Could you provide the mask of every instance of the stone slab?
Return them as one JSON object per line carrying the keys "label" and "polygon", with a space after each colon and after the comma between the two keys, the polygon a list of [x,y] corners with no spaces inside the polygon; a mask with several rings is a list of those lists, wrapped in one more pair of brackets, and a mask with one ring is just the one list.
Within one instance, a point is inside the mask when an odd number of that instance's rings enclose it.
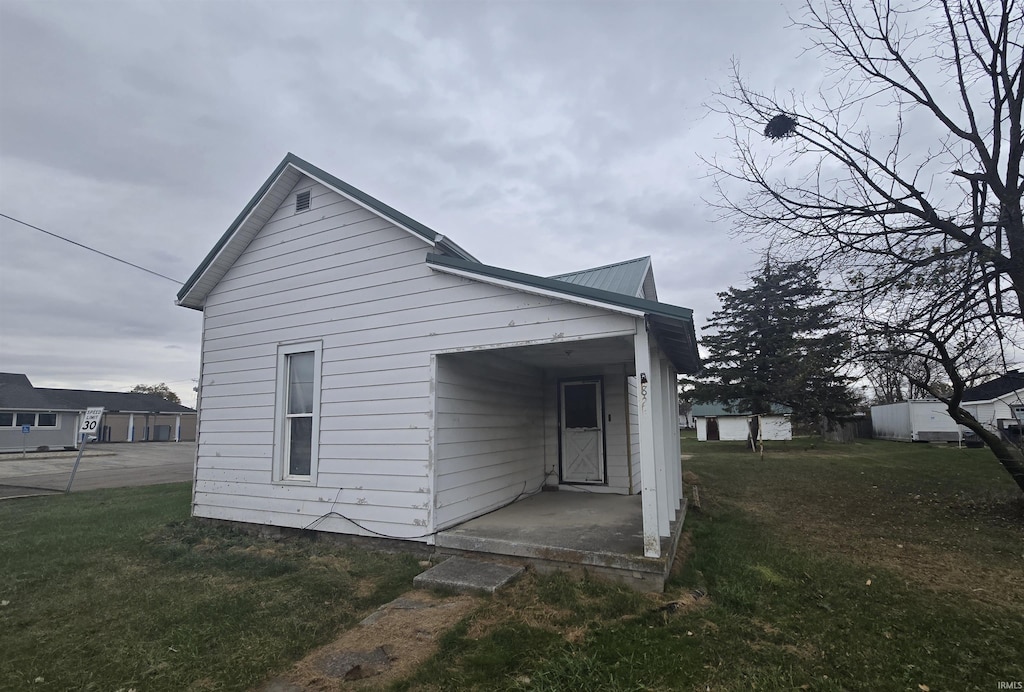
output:
{"label": "stone slab", "polygon": [[491,594],[520,575],[525,569],[520,565],[512,566],[459,557],[452,557],[416,576],[413,581],[414,586],[421,588],[438,588],[463,593],[475,592]]}

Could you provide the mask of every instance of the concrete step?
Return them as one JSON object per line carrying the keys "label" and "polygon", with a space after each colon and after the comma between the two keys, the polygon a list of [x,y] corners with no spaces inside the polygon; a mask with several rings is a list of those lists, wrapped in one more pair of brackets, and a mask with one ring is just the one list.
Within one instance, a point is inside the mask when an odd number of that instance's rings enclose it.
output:
{"label": "concrete step", "polygon": [[460,557],[452,557],[414,577],[413,584],[419,588],[435,588],[462,593],[484,593],[491,594],[512,581],[524,571],[523,566],[512,566]]}

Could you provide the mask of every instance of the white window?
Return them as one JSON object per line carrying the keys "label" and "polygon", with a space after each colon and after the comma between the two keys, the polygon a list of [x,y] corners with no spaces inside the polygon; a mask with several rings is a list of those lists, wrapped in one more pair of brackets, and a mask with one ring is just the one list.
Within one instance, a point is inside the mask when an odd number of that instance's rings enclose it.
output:
{"label": "white window", "polygon": [[275,458],[276,480],[286,482],[316,483],[318,455],[321,357],[322,347],[320,341],[283,345],[278,348]]}

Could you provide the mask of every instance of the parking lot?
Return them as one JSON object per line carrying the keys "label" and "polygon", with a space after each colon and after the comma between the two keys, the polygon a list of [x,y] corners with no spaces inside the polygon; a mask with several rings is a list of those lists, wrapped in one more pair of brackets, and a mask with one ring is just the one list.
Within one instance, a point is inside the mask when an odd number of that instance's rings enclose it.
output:
{"label": "parking lot", "polygon": [[[89,445],[80,463],[71,492],[103,488],[151,485],[192,480],[196,449],[196,442],[160,442],[156,443],[130,443]],[[77,452],[54,452],[56,453],[0,454],[0,499],[65,491],[76,458]]]}

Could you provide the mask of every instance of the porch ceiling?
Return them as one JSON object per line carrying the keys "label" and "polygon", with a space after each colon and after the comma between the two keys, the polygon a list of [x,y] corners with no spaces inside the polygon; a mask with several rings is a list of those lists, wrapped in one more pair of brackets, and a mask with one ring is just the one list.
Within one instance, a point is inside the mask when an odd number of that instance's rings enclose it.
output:
{"label": "porch ceiling", "polygon": [[586,367],[624,363],[632,367],[634,360],[634,349],[632,337],[621,336],[601,339],[558,342],[519,347],[496,349],[487,352],[538,368],[547,369]]}

